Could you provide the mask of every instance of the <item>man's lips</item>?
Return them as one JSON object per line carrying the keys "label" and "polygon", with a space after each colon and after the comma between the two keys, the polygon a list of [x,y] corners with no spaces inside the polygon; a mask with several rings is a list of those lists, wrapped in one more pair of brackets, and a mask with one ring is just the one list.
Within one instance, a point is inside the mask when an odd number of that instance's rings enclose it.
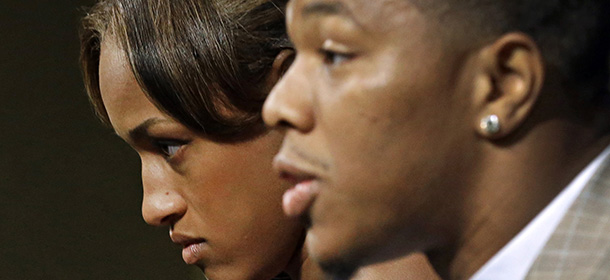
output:
{"label": "man's lips", "polygon": [[293,188],[287,190],[283,196],[283,209],[286,215],[290,217],[298,217],[304,215],[308,210],[311,206],[317,195],[317,186],[316,188],[313,180],[300,182]]}
{"label": "man's lips", "polygon": [[286,191],[283,197],[283,209],[286,215],[290,217],[297,217],[302,216],[306,213],[313,203],[319,191],[316,176],[311,173],[299,168],[279,156],[274,159],[274,168],[279,171],[281,178],[290,182],[296,186]]}
{"label": "man's lips", "polygon": [[201,258],[202,252],[204,248],[207,244],[203,241],[199,243],[193,243],[188,245],[183,248],[182,253],[182,257],[185,263],[188,264],[194,264],[198,262]]}
{"label": "man's lips", "polygon": [[182,246],[183,247],[182,254],[183,259],[185,263],[190,264],[195,264],[201,259],[201,255],[203,250],[207,244],[205,239],[201,238],[194,238],[181,234],[177,233],[170,229],[170,237],[173,242]]}

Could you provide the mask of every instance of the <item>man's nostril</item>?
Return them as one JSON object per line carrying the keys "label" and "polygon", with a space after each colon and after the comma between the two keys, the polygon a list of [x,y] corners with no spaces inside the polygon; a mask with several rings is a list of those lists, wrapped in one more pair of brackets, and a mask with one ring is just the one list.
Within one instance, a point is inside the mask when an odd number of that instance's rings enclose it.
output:
{"label": "man's nostril", "polygon": [[288,121],[284,120],[280,120],[277,124],[278,127],[281,128],[286,128],[291,127],[291,125]]}

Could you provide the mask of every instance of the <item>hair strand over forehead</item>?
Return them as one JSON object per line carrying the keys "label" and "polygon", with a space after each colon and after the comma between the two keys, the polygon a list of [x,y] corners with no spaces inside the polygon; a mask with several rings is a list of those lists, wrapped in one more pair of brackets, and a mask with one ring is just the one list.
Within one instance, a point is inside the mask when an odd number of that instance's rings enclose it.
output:
{"label": "hair strand over forehead", "polygon": [[277,54],[283,49],[290,48],[285,29],[283,9],[286,1],[266,0],[213,1],[195,0],[104,0],[97,3],[83,20],[83,29],[81,33],[81,59],[87,91],[97,114],[106,123],[110,123],[99,93],[99,59],[101,42],[107,37],[112,37],[126,53],[136,78],[147,95],[159,108],[189,127],[213,137],[230,138],[263,129],[260,113],[266,92],[266,77]]}

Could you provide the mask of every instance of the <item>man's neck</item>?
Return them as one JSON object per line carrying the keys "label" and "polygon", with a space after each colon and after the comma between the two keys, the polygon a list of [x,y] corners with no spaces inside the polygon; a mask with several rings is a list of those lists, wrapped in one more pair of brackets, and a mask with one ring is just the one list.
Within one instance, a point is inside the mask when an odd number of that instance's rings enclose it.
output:
{"label": "man's neck", "polygon": [[430,253],[428,257],[443,279],[468,279],[516,235],[565,188],[572,179],[610,143],[610,136],[599,137],[592,131],[571,124],[558,122],[550,123],[509,146],[495,145],[490,144],[484,148],[482,160],[477,167],[478,173],[472,181],[474,185],[468,200],[464,203],[463,214],[464,220],[457,230],[458,234],[455,239],[448,242],[446,247],[437,250],[443,254]]}
{"label": "man's neck", "polygon": [[350,280],[375,280],[379,279],[394,280],[404,280],[408,279],[427,280],[435,280],[440,278],[436,273],[429,263],[425,255],[419,253],[415,253],[404,257],[366,266],[360,268],[355,276]]}

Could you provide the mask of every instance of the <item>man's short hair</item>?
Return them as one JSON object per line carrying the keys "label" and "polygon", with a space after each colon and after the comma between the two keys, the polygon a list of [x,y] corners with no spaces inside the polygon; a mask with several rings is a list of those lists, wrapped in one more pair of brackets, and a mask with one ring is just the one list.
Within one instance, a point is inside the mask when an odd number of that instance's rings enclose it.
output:
{"label": "man's short hair", "polygon": [[502,34],[509,32],[522,32],[529,35],[538,44],[546,64],[546,70],[549,74],[558,75],[564,85],[578,89],[578,100],[585,103],[596,102],[610,98],[608,92],[610,73],[610,1],[606,0],[414,0],[423,10],[431,12],[453,34],[463,37],[470,42],[485,43]]}

